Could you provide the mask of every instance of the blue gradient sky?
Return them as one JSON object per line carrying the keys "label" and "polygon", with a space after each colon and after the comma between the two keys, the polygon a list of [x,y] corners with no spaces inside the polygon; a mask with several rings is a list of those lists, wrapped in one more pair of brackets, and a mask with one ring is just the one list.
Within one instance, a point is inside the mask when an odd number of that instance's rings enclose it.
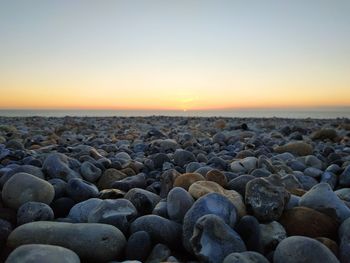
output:
{"label": "blue gradient sky", "polygon": [[44,1],[13,0],[0,2],[0,108],[67,108],[154,109],[196,109],[260,107],[350,106],[350,1],[297,0],[291,1],[119,1]]}

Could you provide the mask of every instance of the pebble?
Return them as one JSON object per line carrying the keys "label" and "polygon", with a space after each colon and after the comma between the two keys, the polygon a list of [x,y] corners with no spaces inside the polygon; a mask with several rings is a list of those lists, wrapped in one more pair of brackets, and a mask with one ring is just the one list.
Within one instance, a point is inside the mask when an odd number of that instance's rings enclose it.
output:
{"label": "pebble", "polygon": [[128,200],[135,206],[137,210],[139,215],[142,215],[151,214],[153,210],[158,203],[161,199],[158,195],[143,189],[138,188],[134,188],[130,190],[125,194],[124,198]]}
{"label": "pebble", "polygon": [[20,246],[13,251],[9,256],[6,261],[6,263],[15,263],[19,262],[32,263],[46,262],[55,263],[80,263],[80,259],[76,253],[69,249],[63,247],[51,245],[35,244],[24,245]]}
{"label": "pebble", "polygon": [[98,189],[94,184],[79,178],[73,178],[68,181],[66,188],[67,195],[75,201],[77,202],[81,202],[91,198],[95,198],[97,197],[99,193]]}
{"label": "pebble", "polygon": [[125,255],[126,253],[126,259],[131,260],[138,260],[142,262],[144,262],[147,258],[151,251],[152,246],[151,239],[148,233],[144,231],[138,231],[130,235],[130,236],[127,242]]}
{"label": "pebble", "polygon": [[18,227],[9,235],[7,245],[12,248],[16,248],[22,245],[37,243],[43,244],[60,246],[71,249],[73,251],[79,256],[81,260],[87,260],[101,262],[106,262],[120,256],[126,244],[125,236],[114,226],[104,224],[80,223],[76,224],[57,222],[49,222],[43,221],[41,222],[34,222],[25,224]]}
{"label": "pebble", "polygon": [[269,262],[265,257],[258,253],[253,251],[245,251],[247,252],[236,253],[232,253],[227,256],[224,260],[223,263],[269,263]]}
{"label": "pebble", "polygon": [[167,199],[166,206],[167,210],[167,214],[171,220],[181,223],[182,223],[184,217],[186,213],[192,206],[194,202],[194,200],[190,194],[187,191],[180,187],[174,187],[169,193]]}
{"label": "pebble", "polygon": [[80,171],[84,179],[92,183],[96,181],[101,177],[102,173],[101,169],[97,167],[93,164],[87,161],[86,161],[84,162],[83,162],[80,168]]}
{"label": "pebble", "polygon": [[20,206],[17,212],[17,225],[21,225],[27,223],[37,221],[50,221],[54,219],[54,213],[51,207],[44,203],[36,202],[27,202]]}
{"label": "pebble", "polygon": [[17,173],[10,178],[5,184],[2,191],[2,199],[7,206],[14,209],[18,209],[21,205],[29,201],[40,202],[47,204],[51,203],[54,197],[54,188],[51,184],[46,181],[27,173]]}

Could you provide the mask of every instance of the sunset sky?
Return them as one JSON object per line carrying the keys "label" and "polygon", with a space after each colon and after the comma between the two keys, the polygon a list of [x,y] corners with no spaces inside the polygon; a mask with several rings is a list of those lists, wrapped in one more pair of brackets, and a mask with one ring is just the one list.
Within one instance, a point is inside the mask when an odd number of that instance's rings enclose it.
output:
{"label": "sunset sky", "polygon": [[33,108],[126,109],[163,109],[176,110],[269,107],[350,106],[350,1],[324,0],[249,1],[161,0],[80,1],[64,0],[56,1],[0,0],[0,108]]}

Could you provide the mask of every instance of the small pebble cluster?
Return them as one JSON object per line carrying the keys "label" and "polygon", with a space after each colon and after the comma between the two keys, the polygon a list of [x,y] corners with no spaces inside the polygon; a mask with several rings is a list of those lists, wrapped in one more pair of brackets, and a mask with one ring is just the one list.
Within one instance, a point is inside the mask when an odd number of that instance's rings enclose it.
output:
{"label": "small pebble cluster", "polygon": [[76,263],[83,262],[153,262],[274,263],[350,263],[350,119],[303,119],[203,118],[154,116],[150,117],[78,117],[50,118],[41,117],[17,118],[0,117],[0,260],[7,263],[24,262]]}

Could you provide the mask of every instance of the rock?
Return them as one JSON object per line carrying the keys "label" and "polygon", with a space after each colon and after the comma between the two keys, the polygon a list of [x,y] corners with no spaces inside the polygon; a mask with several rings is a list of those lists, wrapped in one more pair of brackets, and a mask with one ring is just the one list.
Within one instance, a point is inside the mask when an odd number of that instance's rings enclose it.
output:
{"label": "rock", "polygon": [[174,154],[174,163],[178,166],[183,167],[187,164],[191,162],[197,161],[194,155],[190,152],[185,150],[179,149],[177,149]]}
{"label": "rock", "polygon": [[73,206],[70,211],[68,215],[68,218],[72,219],[74,222],[81,223],[87,223],[88,221],[88,216],[90,212],[102,202],[102,199],[92,198],[85,201],[79,203]]}
{"label": "rock", "polygon": [[46,181],[26,173],[17,173],[10,178],[5,184],[3,188],[2,195],[2,199],[7,206],[14,209],[18,208],[23,204],[30,201],[41,202],[46,204],[50,204],[54,197],[54,189],[52,185]]}
{"label": "rock", "polygon": [[169,162],[171,161],[169,157],[164,153],[157,153],[152,156],[151,157],[152,162],[153,160],[154,167],[155,169],[159,169],[163,167],[163,165],[165,162]]}
{"label": "rock", "polygon": [[[152,214],[160,216],[165,218],[169,218],[169,216],[167,210],[167,201],[164,199],[159,202],[158,203],[155,207],[152,212]],[[175,219],[174,221],[176,221]]]}
{"label": "rock", "polygon": [[350,210],[337,196],[332,190],[328,183],[321,183],[316,185],[312,188],[305,194],[300,199],[299,205],[311,208],[335,218],[341,222],[350,217]]}
{"label": "rock", "polygon": [[50,206],[44,203],[36,202],[27,202],[20,206],[17,212],[17,225],[21,225],[27,223],[37,221],[50,221],[54,219],[54,213]]}
{"label": "rock", "polygon": [[350,254],[350,218],[348,218],[342,223],[338,231],[339,243],[339,257],[341,262],[343,263],[347,263],[349,262]]}
{"label": "rock", "polygon": [[174,182],[173,186],[176,187],[181,187],[185,189],[186,190],[188,190],[191,185],[195,182],[200,181],[205,181],[205,179],[201,174],[197,173],[186,173],[177,177]]}
{"label": "rock", "polygon": [[323,165],[322,161],[315,156],[313,155],[307,155],[309,156],[301,157],[299,158],[303,158],[304,162],[306,166],[315,168],[319,169],[323,169]]}
{"label": "rock", "polygon": [[312,167],[309,167],[305,169],[304,172],[305,175],[308,176],[315,178],[320,178],[323,172],[321,169],[316,168]]}
{"label": "rock", "polygon": [[231,171],[237,173],[249,173],[256,168],[258,160],[256,157],[246,157],[246,158],[239,160],[233,161],[231,164]]}
{"label": "rock", "polygon": [[336,242],[328,238],[324,237],[319,237],[314,239],[316,239],[316,240],[320,242],[332,251],[332,252],[338,259],[339,254],[339,250],[338,246]]}
{"label": "rock", "polygon": [[54,187],[55,195],[55,199],[66,196],[66,192],[67,182],[66,182],[63,180],[58,178],[54,178],[47,181]]}
{"label": "rock", "polygon": [[143,231],[147,232],[150,236],[153,242],[160,243],[168,245],[173,246],[178,244],[178,240],[180,240],[182,232],[181,225],[177,223],[161,217],[156,215],[146,215],[138,218],[131,223],[130,230],[131,234],[139,231]]}
{"label": "rock", "polygon": [[266,254],[274,250],[275,250],[276,246],[284,239],[287,238],[287,234],[285,230],[281,224],[275,221],[271,222],[266,224],[260,224],[260,226],[261,244],[265,255]]}
{"label": "rock", "polygon": [[239,235],[240,235],[244,242],[248,250],[254,251],[261,252],[261,241],[260,226],[258,221],[255,217],[248,215],[246,215],[241,218],[235,228],[235,229]]}
{"label": "rock", "polygon": [[341,188],[343,189],[339,189],[334,192],[341,200],[345,201],[350,202],[350,188]]}
{"label": "rock", "polygon": [[127,234],[130,222],[134,220],[137,216],[137,211],[133,204],[128,200],[124,199],[108,200],[108,199],[101,202],[89,213],[88,218],[88,223],[98,223],[109,224],[115,226],[125,234]]}
{"label": "rock", "polygon": [[99,192],[99,194],[98,198],[101,199],[113,199],[124,198],[124,197],[126,193],[125,192],[118,189],[104,189]]}
{"label": "rock", "polygon": [[68,181],[66,189],[68,196],[77,202],[81,202],[91,198],[94,198],[98,196],[99,192],[97,188],[94,184],[79,178],[73,178]]}
{"label": "rock", "polygon": [[45,181],[45,176],[40,168],[35,166],[29,165],[21,165],[11,170],[10,170],[0,177],[0,186],[4,187],[3,186],[6,182],[7,180],[11,178],[14,174],[22,172],[23,173],[27,173],[35,176],[41,179],[44,179]]}
{"label": "rock", "polygon": [[244,243],[238,234],[219,217],[215,215],[204,215],[197,220],[194,229],[193,234],[190,240],[191,245],[194,252],[198,259],[204,262],[216,262],[221,263],[225,257],[231,253],[236,252],[242,252],[246,250],[245,244]]}
{"label": "rock", "polygon": [[334,140],[337,136],[337,132],[333,129],[321,129],[316,131],[310,136],[312,140],[326,140],[324,139]]}
{"label": "rock", "polygon": [[129,238],[127,242],[126,251],[125,256],[126,254],[126,259],[131,260],[138,260],[142,262],[145,262],[147,258],[151,251],[151,239],[148,233],[144,231],[139,231],[134,233],[129,237]]}
{"label": "rock", "polygon": [[284,209],[289,201],[290,195],[283,186],[274,185],[265,179],[263,178],[258,178],[248,182],[246,187],[245,202],[248,210],[250,210],[257,219],[263,221],[269,221],[278,220],[282,214]]}
{"label": "rock", "polygon": [[350,187],[350,165],[348,165],[340,175],[339,178],[339,184],[343,187]]}
{"label": "rock", "polygon": [[290,142],[284,145],[275,147],[274,150],[275,152],[279,153],[283,153],[288,152],[296,155],[303,156],[309,155],[313,153],[313,147],[309,144],[304,142],[296,141],[294,142]]}
{"label": "rock", "polygon": [[208,214],[213,214],[218,216],[223,219],[225,223],[232,227],[235,225],[237,218],[237,214],[235,206],[225,197],[220,194],[216,193],[210,193],[202,197],[197,200],[188,211],[185,216],[183,222],[183,233],[182,238],[184,247],[191,253],[192,249],[189,241],[192,236],[194,227],[196,222],[201,217]]}
{"label": "rock", "polygon": [[337,184],[338,179],[337,175],[331,172],[325,171],[326,172],[322,173],[320,182],[324,183],[328,183],[331,187],[333,190]]}
{"label": "rock", "polygon": [[226,126],[226,121],[223,119],[219,119],[215,121],[214,126],[215,128],[220,129],[224,129]]}
{"label": "rock", "polygon": [[335,239],[337,235],[337,230],[339,225],[335,219],[327,215],[307,207],[295,207],[291,209],[286,211],[285,211],[280,219],[280,223],[284,226],[289,236],[295,236],[293,235],[312,237],[312,238],[321,237],[327,237],[333,239]]}
{"label": "rock", "polygon": [[129,190],[126,194],[124,198],[130,201],[136,208],[139,214],[140,215],[151,214],[153,210],[161,198],[157,195],[153,193],[143,189],[138,188],[134,188],[134,189]]}
{"label": "rock", "polygon": [[215,169],[210,171],[205,175],[206,180],[215,182],[222,186],[222,187],[226,187],[227,185],[227,179],[225,175],[221,172],[218,170]]}
{"label": "rock", "polygon": [[186,213],[191,207],[193,205],[194,201],[192,197],[187,191],[180,187],[174,187],[169,193],[167,199],[166,206],[167,204],[167,213],[170,219],[177,222],[182,223],[184,217]]}
{"label": "rock", "polygon": [[6,263],[15,263],[19,262],[32,263],[46,262],[55,263],[80,263],[80,259],[76,253],[69,249],[58,246],[49,245],[33,244],[29,244],[27,245],[23,245],[15,249],[9,256],[6,261]]}
{"label": "rock", "polygon": [[236,191],[242,195],[242,197],[245,197],[246,186],[248,182],[254,179],[255,179],[255,177],[251,175],[241,175],[229,181],[227,188],[231,190],[235,190]]}
{"label": "rock", "polygon": [[48,155],[43,164],[43,171],[51,178],[59,178],[65,180],[63,181],[67,181],[72,178],[80,178],[80,175],[75,171],[69,167],[69,160],[67,156],[61,153],[52,153]]}
{"label": "rock", "polygon": [[317,184],[318,184],[318,181],[316,179],[309,176],[304,176],[306,175],[294,173],[293,175],[294,175],[302,186],[302,189],[306,190],[310,190],[311,188]]}
{"label": "rock", "polygon": [[102,190],[105,189],[110,189],[115,181],[121,180],[127,177],[127,175],[118,170],[114,169],[115,168],[112,168],[105,170],[102,175],[98,181],[97,185],[98,189]]}
{"label": "rock", "polygon": [[146,179],[145,174],[141,173],[140,174],[133,176],[127,177],[121,180],[117,181],[112,184],[112,187],[123,191],[126,192],[133,188],[146,188],[147,184],[146,183]]}
{"label": "rock", "polygon": [[189,193],[193,196],[193,198],[197,199],[209,193],[213,193],[215,192],[220,194],[226,197],[233,203],[237,210],[239,216],[241,217],[245,215],[246,213],[245,204],[244,206],[243,200],[240,194],[233,190],[227,190],[223,188],[218,184],[214,182],[208,181],[199,181],[192,184],[189,189]]}
{"label": "rock", "polygon": [[162,244],[156,244],[152,250],[146,262],[149,263],[154,263],[163,262],[171,255],[171,251],[170,250],[166,245]]}
{"label": "rock", "polygon": [[7,245],[13,249],[22,245],[36,243],[61,246],[72,250],[79,255],[82,260],[105,262],[114,259],[120,255],[126,243],[125,237],[118,229],[113,226],[104,224],[84,223],[70,224],[72,223],[52,222],[41,221],[24,224],[18,227],[12,232],[8,238]]}
{"label": "rock", "polygon": [[269,263],[269,261],[262,255],[256,252],[250,251],[245,251],[247,252],[236,253],[232,253],[227,256],[224,260],[223,263]]}
{"label": "rock", "polygon": [[173,169],[172,169],[164,172],[160,177],[161,186],[160,195],[161,198],[165,198],[168,194],[168,193],[173,187],[174,182],[177,177],[181,175],[180,173]]}
{"label": "rock", "polygon": [[304,262],[311,263],[320,263],[318,262],[327,263],[339,263],[338,259],[337,259],[329,249],[320,242],[316,240],[307,237],[297,236],[293,236],[287,238],[280,242],[275,251],[273,258],[273,263],[300,263]]}
{"label": "rock", "polygon": [[94,182],[98,180],[101,177],[102,173],[101,169],[100,169],[93,164],[87,161],[85,161],[81,166],[80,171],[84,179],[90,182]]}

